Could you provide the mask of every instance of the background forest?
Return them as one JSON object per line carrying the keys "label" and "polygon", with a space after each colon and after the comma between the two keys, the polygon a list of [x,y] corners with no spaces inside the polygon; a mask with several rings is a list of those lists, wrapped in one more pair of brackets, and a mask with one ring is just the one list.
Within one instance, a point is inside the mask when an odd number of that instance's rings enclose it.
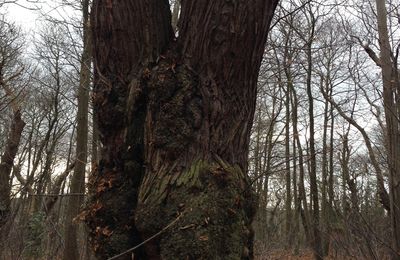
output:
{"label": "background forest", "polygon": [[[400,47],[400,2],[396,0],[312,1],[284,0],[278,5],[266,46],[258,81],[258,96],[251,137],[248,171],[253,188],[258,196],[258,208],[253,226],[255,233],[255,258],[260,259],[284,259],[292,255],[304,255],[312,249],[320,256],[329,256],[334,259],[383,259],[399,252],[400,212],[395,206],[399,199],[400,148],[398,123],[400,116],[399,92],[400,82],[398,66]],[[88,32],[90,4],[87,0],[79,1],[53,1],[49,4],[0,0],[0,154],[0,259],[75,259],[68,256],[71,252],[81,259],[95,259],[87,243],[87,232],[80,213],[86,200],[88,177],[98,163],[101,144],[99,139],[95,114],[92,109],[92,99],[90,37]],[[38,16],[35,31],[28,31],[15,22],[8,7],[17,4]],[[173,28],[179,19],[179,2],[171,2]],[[102,228],[102,235],[109,236],[111,231]]]}

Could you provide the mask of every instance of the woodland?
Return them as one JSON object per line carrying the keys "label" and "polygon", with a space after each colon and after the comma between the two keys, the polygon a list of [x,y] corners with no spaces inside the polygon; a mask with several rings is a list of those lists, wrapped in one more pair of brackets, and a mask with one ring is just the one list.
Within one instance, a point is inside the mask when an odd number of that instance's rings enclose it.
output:
{"label": "woodland", "polygon": [[[169,0],[0,0],[0,260],[26,259],[30,260],[179,259],[400,259],[400,74],[399,70],[400,36],[400,0],[394,0]],[[33,30],[16,21],[10,9],[16,6],[37,17]]]}

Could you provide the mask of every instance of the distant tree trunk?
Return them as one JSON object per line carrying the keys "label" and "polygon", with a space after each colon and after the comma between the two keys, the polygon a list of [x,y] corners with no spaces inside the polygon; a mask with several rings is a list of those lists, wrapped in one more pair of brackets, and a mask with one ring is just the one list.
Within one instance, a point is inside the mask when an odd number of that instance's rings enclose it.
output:
{"label": "distant tree trunk", "polygon": [[[300,241],[301,236],[300,235],[300,225],[299,220],[300,222],[301,206],[301,202],[299,198],[298,191],[298,187],[297,166],[297,150],[296,152],[297,147],[296,140],[293,136],[292,142],[292,146],[293,168],[292,180],[293,192],[294,209],[293,226],[293,234],[294,238],[293,239],[295,244],[294,247],[294,255],[298,255],[299,251]],[[293,134],[294,132],[294,126],[293,128]]]}
{"label": "distant tree trunk", "polygon": [[[295,241],[294,251],[296,255],[298,254],[300,238],[299,233],[299,223],[301,211],[301,197],[298,193],[297,168],[297,141],[296,134],[298,134],[297,127],[297,97],[294,97],[295,93],[293,83],[292,67],[294,54],[291,46],[293,33],[293,27],[290,27],[288,31],[282,29],[285,36],[284,65],[283,68],[287,82],[286,89],[286,115],[285,128],[286,132],[285,149],[285,154],[286,160],[285,165],[288,176],[286,176],[287,207],[286,226],[287,240],[289,247]],[[292,154],[290,154],[290,123],[292,120],[292,130],[293,134],[292,141]],[[291,211],[292,196],[293,196],[294,206],[294,213],[293,218],[291,221],[292,215],[287,211]],[[290,176],[290,160],[293,160],[293,165],[292,176]],[[293,23],[293,18],[291,16],[289,21]],[[293,193],[291,190],[293,186]],[[293,219],[293,223],[291,223]]]}
{"label": "distant tree trunk", "polygon": [[286,214],[285,225],[286,241],[288,246],[292,244],[293,240],[292,227],[291,228],[292,222],[292,193],[291,182],[290,159],[291,161],[290,152],[290,119],[291,121],[290,114],[290,101],[289,88],[285,93],[286,98],[285,103],[286,110],[285,123],[285,162],[286,194],[285,208]]}
{"label": "distant tree trunk", "polygon": [[47,214],[48,215],[49,215],[54,206],[57,201],[58,197],[56,195],[60,193],[62,185],[65,181],[68,176],[75,166],[75,162],[71,163],[67,162],[67,166],[65,170],[62,174],[58,175],[54,182],[53,186],[49,192],[52,195],[54,194],[54,196],[50,196],[50,197],[46,199],[45,204],[45,210]]}
{"label": "distant tree trunk", "polygon": [[[73,223],[73,219],[78,215],[84,198],[83,194],[85,191],[85,172],[87,160],[88,140],[88,109],[91,69],[91,38],[89,30],[89,0],[84,0],[82,3],[83,21],[83,39],[84,43],[82,57],[81,56],[80,81],[78,92],[78,109],[77,116],[76,139],[76,157],[74,171],[71,180],[70,189],[70,193],[76,194],[68,197],[68,202],[66,210],[65,229],[65,242],[63,258],[66,260],[79,259],[78,232],[78,227],[77,223]],[[80,193],[81,195],[75,195]]]}
{"label": "distant tree trunk", "polygon": [[[62,193],[63,189],[63,185],[64,185],[68,176],[75,166],[75,161],[71,163],[71,156],[74,136],[76,128],[74,124],[69,142],[68,154],[66,164],[66,168],[64,172],[57,176],[57,177],[54,181],[53,185],[49,188],[49,193],[54,195]],[[58,196],[51,196],[46,198],[43,204],[45,205],[44,208],[47,215],[47,217],[55,217],[51,213],[54,206],[59,198]],[[21,180],[23,181],[18,180],[24,185],[26,184],[26,180]]]}
{"label": "distant tree trunk", "polygon": [[[348,188],[350,192],[350,196],[351,206],[352,211],[359,211],[357,188],[355,180],[351,178],[350,173],[349,165],[350,155],[350,148],[348,142],[348,136],[349,132],[347,131],[342,138],[342,149],[339,160],[340,160],[341,167],[342,173],[342,177],[344,181],[345,191]],[[345,201],[346,199],[345,204],[347,204],[347,199],[346,195],[344,199]],[[347,184],[347,188],[346,187]]]}
{"label": "distant tree trunk", "polygon": [[292,112],[293,132],[294,138],[296,142],[298,151],[299,165],[298,195],[300,216],[301,216],[307,241],[311,242],[312,237],[311,230],[311,222],[308,208],[306,195],[304,181],[305,176],[304,161],[302,147],[299,133],[297,125],[298,125],[298,104],[297,94],[294,88],[291,78],[288,78],[289,86],[290,91],[291,90],[293,102],[292,100]]}
{"label": "distant tree trunk", "polygon": [[312,75],[312,44],[314,40],[314,33],[316,20],[310,10],[310,15],[312,18],[312,26],[310,36],[308,40],[306,48],[307,62],[307,93],[309,105],[309,110],[308,108],[310,124],[309,129],[309,135],[310,167],[309,171],[310,181],[310,188],[312,211],[312,218],[313,240],[312,242],[314,250],[314,255],[316,259],[323,259],[323,255],[322,248],[319,215],[320,214],[318,192],[316,159],[315,142],[314,110],[314,101],[312,93],[312,87],[311,83]]}
{"label": "distant tree trunk", "polygon": [[[95,79],[95,106],[99,119],[99,130],[103,147],[99,166],[91,181],[91,205],[86,212],[86,219],[91,230],[92,243],[98,257],[102,259],[116,255],[163,230],[164,232],[135,252],[135,259],[248,259],[252,257],[252,234],[250,225],[254,214],[254,200],[246,175],[249,138],[256,98],[256,84],[269,26],[277,1],[252,0],[235,2],[219,0],[209,1],[182,1],[179,23],[179,37],[175,40],[171,24],[171,15],[168,1],[143,0],[121,1],[94,0],[93,20]],[[131,259],[131,253],[124,258]]]}
{"label": "distant tree trunk", "polygon": [[22,133],[25,123],[21,116],[21,112],[19,109],[15,109],[13,115],[12,122],[9,134],[3,154],[1,157],[0,166],[0,231],[4,227],[10,215],[11,197],[11,172],[14,165],[14,160],[17,154],[21,138]]}
{"label": "distant tree trunk", "polygon": [[32,213],[36,213],[40,211],[45,205],[45,203],[43,203],[43,198],[42,194],[44,194],[46,189],[46,187],[50,179],[51,175],[51,168],[53,164],[54,158],[54,154],[56,147],[57,142],[57,138],[54,136],[52,136],[53,140],[52,139],[50,147],[47,147],[45,153],[46,155],[43,161],[43,165],[41,165],[41,169],[40,174],[37,179],[36,184],[35,191],[38,196],[34,196],[34,199],[32,207]]}
{"label": "distant tree trunk", "polygon": [[275,133],[275,125],[277,121],[277,117],[281,108],[277,101],[278,99],[274,92],[271,105],[272,109],[271,115],[268,116],[267,121],[263,116],[263,105],[258,106],[257,117],[254,131],[255,137],[255,145],[253,153],[256,160],[253,162],[255,175],[257,177],[255,186],[258,197],[258,208],[256,226],[258,236],[256,237],[260,241],[264,241],[268,240],[269,221],[267,217],[268,213],[268,201],[269,197],[268,195],[269,191],[268,187],[269,183],[269,175],[273,172],[271,171],[272,155],[273,149],[276,143],[274,139]]}
{"label": "distant tree trunk", "polygon": [[255,145],[253,153],[253,157],[254,157],[253,161],[254,169],[253,173],[255,180],[255,185],[256,189],[255,190],[258,196],[259,200],[258,211],[256,217],[257,228],[260,230],[259,235],[259,239],[264,240],[264,232],[261,232],[265,226],[262,218],[262,214],[264,214],[264,210],[262,208],[263,203],[262,202],[263,191],[264,175],[262,171],[262,166],[263,150],[261,149],[263,144],[262,136],[263,130],[261,111],[261,106],[259,106],[256,113],[257,117],[256,119],[254,132],[255,136]]}
{"label": "distant tree trunk", "polygon": [[254,157],[254,175],[256,179],[256,192],[261,194],[263,181],[262,180],[260,168],[261,162],[261,158],[262,158],[261,154],[262,130],[262,125],[261,108],[259,107],[257,114],[255,134],[255,138]]}
{"label": "distant tree trunk", "polygon": [[[329,103],[330,130],[329,139],[329,148],[327,149],[329,154],[328,175],[328,186],[327,190],[328,196],[327,209],[326,216],[329,223],[327,226],[327,241],[324,242],[327,243],[325,249],[327,250],[325,251],[329,256],[331,241],[332,226],[335,220],[334,215],[335,214],[334,207],[334,181],[335,183],[334,174],[335,171],[334,166],[334,131],[335,117],[333,112],[334,110],[333,105]],[[332,96],[332,89],[329,93],[329,96]]]}
{"label": "distant tree trunk", "polygon": [[[322,139],[322,175],[322,186],[321,193],[322,191],[321,205],[322,229],[323,241],[323,252],[325,257],[329,251],[330,237],[330,213],[331,213],[329,201],[328,202],[329,194],[329,189],[328,170],[329,172],[328,163],[328,133],[329,113],[330,115],[329,106],[329,102],[325,100],[324,109],[323,134]],[[326,77],[326,85],[323,84],[324,81],[321,81],[321,87],[325,87],[325,88],[328,93],[332,92],[329,90],[330,70],[328,69]]]}
{"label": "distant tree trunk", "polygon": [[[330,132],[329,153],[329,171],[328,186],[329,204],[328,202],[329,217],[331,217],[334,212],[333,210],[334,196],[334,144],[334,127],[335,119],[333,111],[334,111],[334,108],[332,104],[330,104],[330,117],[331,121],[330,126]],[[332,91],[331,91],[329,96],[332,97]]]}
{"label": "distant tree trunk", "polygon": [[[290,154],[290,136],[291,106],[291,91],[289,86],[285,90],[285,107],[286,111],[285,118],[285,160],[286,196],[285,207],[286,214],[285,225],[286,241],[287,245],[285,246],[289,246],[292,244],[294,235],[292,232],[292,189],[291,185],[292,183],[290,166],[290,162],[292,158]],[[291,70],[290,66],[292,62],[292,53],[289,52],[291,36],[292,36],[292,31],[291,28],[288,32],[284,31],[285,37],[284,66],[283,68],[288,84],[292,84],[292,79]]]}
{"label": "distant tree trunk", "polygon": [[[268,128],[267,135],[265,138],[264,148],[263,155],[263,164],[262,162],[263,167],[262,171],[264,174],[262,192],[260,199],[260,203],[261,213],[260,211],[262,226],[262,231],[265,238],[268,234],[269,226],[270,223],[268,219],[268,210],[269,180],[269,176],[271,172],[272,164],[272,155],[273,149],[275,145],[275,142],[273,138],[275,134],[276,129],[277,117],[279,115],[280,111],[277,100],[278,99],[276,91],[274,92],[272,100],[272,111]],[[278,111],[274,108],[278,107]]]}

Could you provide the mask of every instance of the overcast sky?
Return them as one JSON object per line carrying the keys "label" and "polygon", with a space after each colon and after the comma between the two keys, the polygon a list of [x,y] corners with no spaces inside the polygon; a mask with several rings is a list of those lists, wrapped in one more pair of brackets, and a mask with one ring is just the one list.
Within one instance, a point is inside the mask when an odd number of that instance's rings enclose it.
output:
{"label": "overcast sky", "polygon": [[41,25],[41,17],[42,17],[41,13],[48,14],[58,18],[67,16],[69,12],[61,8],[55,9],[56,1],[50,0],[40,0],[40,4],[36,4],[34,5],[30,4],[24,0],[19,0],[20,4],[30,8],[25,8],[15,4],[9,4],[2,7],[2,10],[0,10],[0,13],[6,13],[7,19],[15,22],[22,27],[23,31],[29,34],[34,33]]}
{"label": "overcast sky", "polygon": [[17,24],[22,26],[26,31],[33,30],[36,26],[36,19],[38,18],[38,14],[37,11],[31,10],[26,9],[14,4],[10,4],[2,8],[4,8],[5,9],[7,18],[9,20],[15,21]]}

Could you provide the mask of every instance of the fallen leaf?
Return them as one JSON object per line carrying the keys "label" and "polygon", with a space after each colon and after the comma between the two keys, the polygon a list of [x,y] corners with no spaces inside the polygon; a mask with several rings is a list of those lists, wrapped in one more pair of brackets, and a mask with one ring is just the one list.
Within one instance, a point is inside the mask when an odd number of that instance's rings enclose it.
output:
{"label": "fallen leaf", "polygon": [[200,236],[199,239],[201,241],[208,241],[209,240],[208,236],[204,235],[205,236]]}
{"label": "fallen leaf", "polygon": [[102,230],[102,234],[107,237],[111,236],[113,232],[113,231],[110,230],[108,226],[106,227]]}

